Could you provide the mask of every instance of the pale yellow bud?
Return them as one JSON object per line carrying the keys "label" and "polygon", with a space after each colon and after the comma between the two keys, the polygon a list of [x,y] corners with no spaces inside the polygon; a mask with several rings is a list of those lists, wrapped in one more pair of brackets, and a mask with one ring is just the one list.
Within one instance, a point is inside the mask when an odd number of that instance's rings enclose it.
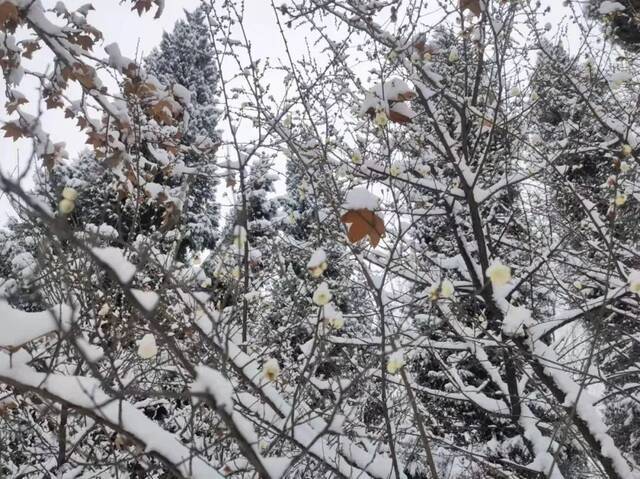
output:
{"label": "pale yellow bud", "polygon": [[71,201],[75,201],[76,200],[78,196],[78,191],[73,188],[69,187],[65,187],[62,192],[62,196],[63,198]]}
{"label": "pale yellow bud", "polygon": [[63,215],[67,215],[71,213],[75,208],[75,202],[71,200],[67,199],[62,199],[59,204],[59,210]]}
{"label": "pale yellow bud", "polygon": [[280,368],[278,362],[275,358],[271,358],[264,362],[262,370],[262,374],[265,379],[269,381],[275,381],[280,374]]}
{"label": "pale yellow bud", "polygon": [[384,128],[388,123],[388,119],[387,115],[384,110],[379,110],[376,114],[374,119],[374,123],[379,127]]}
{"label": "pale yellow bud", "polygon": [[510,267],[503,264],[499,262],[495,262],[487,269],[486,273],[493,285],[494,286],[502,286],[508,283],[511,279],[511,271]]}
{"label": "pale yellow bud", "polygon": [[331,300],[332,296],[330,291],[326,282],[323,282],[318,286],[314,292],[313,297],[313,301],[316,305],[321,306],[328,304]]}

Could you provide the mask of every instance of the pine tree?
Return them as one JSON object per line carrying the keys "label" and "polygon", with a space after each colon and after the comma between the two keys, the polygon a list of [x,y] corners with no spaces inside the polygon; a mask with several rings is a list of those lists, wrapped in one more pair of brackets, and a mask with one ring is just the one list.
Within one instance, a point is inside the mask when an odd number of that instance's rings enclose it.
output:
{"label": "pine tree", "polygon": [[216,200],[217,179],[213,145],[217,144],[219,135],[216,129],[219,113],[216,107],[217,87],[219,76],[216,69],[214,52],[210,42],[211,35],[204,8],[198,8],[192,12],[185,12],[186,19],[177,21],[172,32],[164,34],[160,46],[146,58],[146,68],[165,85],[180,85],[187,90],[190,101],[185,139],[187,143],[197,146],[208,145],[204,152],[188,152],[185,157],[185,164],[194,170],[189,181],[189,191],[184,208],[186,219],[186,236],[183,248],[187,246],[195,250],[214,247],[218,239],[217,228],[219,224],[219,210]]}

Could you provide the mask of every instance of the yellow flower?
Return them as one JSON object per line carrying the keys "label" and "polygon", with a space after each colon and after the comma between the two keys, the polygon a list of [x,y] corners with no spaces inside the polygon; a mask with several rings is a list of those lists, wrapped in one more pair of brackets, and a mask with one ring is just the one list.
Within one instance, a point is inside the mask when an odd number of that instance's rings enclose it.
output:
{"label": "yellow flower", "polygon": [[628,157],[632,155],[633,151],[633,148],[628,144],[624,144],[622,147],[622,154],[624,157]]}
{"label": "yellow flower", "polygon": [[357,165],[362,164],[362,155],[358,152],[356,152],[352,154],[351,159],[352,163],[356,164]]}
{"label": "yellow flower", "polygon": [[498,261],[496,261],[487,269],[486,273],[493,285],[494,286],[502,286],[508,283],[511,279],[511,268],[505,265]]}
{"label": "yellow flower", "polygon": [[440,296],[444,298],[450,298],[454,295],[455,289],[453,284],[450,280],[446,279],[441,282],[440,287]]}
{"label": "yellow flower", "polygon": [[402,173],[402,169],[399,165],[395,164],[394,164],[390,166],[389,172],[390,176],[396,177],[400,175]]}
{"label": "yellow flower", "polygon": [[326,282],[323,282],[318,286],[314,292],[313,297],[313,301],[316,305],[320,306],[324,306],[330,302],[332,297],[331,293]]}
{"label": "yellow flower", "polygon": [[635,270],[630,272],[628,279],[629,283],[629,287],[630,291],[636,294],[640,295],[640,271]]}
{"label": "yellow flower", "polygon": [[455,289],[453,284],[449,279],[444,279],[438,284],[434,284],[429,290],[429,296],[432,301],[436,301],[440,298],[450,298],[454,295]]}
{"label": "yellow flower", "polygon": [[71,200],[65,198],[60,201],[59,206],[59,210],[63,215],[67,215],[69,214],[74,210],[75,206],[75,202]]}
{"label": "yellow flower", "polygon": [[344,324],[344,319],[341,314],[338,316],[333,318],[328,321],[330,327],[336,330],[339,330],[343,328]]}
{"label": "yellow flower", "polygon": [[315,278],[317,278],[321,276],[327,268],[328,267],[326,261],[324,261],[317,266],[309,268],[310,275]]}
{"label": "yellow flower", "polygon": [[75,201],[76,200],[78,196],[78,192],[73,188],[69,187],[65,187],[62,192],[62,196],[63,198],[71,201]]}
{"label": "yellow flower", "polygon": [[264,362],[262,370],[262,374],[265,379],[269,381],[273,381],[277,379],[280,374],[280,368],[278,362],[275,358],[270,358]]}
{"label": "yellow flower", "polygon": [[627,200],[627,196],[624,194],[621,193],[616,196],[615,201],[616,206],[621,206],[625,204]]}
{"label": "yellow flower", "polygon": [[374,122],[378,127],[383,128],[388,124],[388,118],[386,112],[383,110],[378,110],[375,116],[374,121]]}
{"label": "yellow flower", "polygon": [[334,304],[328,304],[323,307],[323,316],[328,325],[332,328],[337,330],[341,329],[344,325],[344,319],[341,311],[335,308]]}
{"label": "yellow flower", "polygon": [[236,225],[234,228],[233,244],[239,249],[243,249],[245,245],[247,236],[246,231],[244,227],[240,225]]}
{"label": "yellow flower", "polygon": [[401,351],[397,351],[391,355],[388,360],[387,365],[387,372],[390,374],[396,374],[405,364],[403,355]]}
{"label": "yellow flower", "polygon": [[449,62],[454,63],[458,61],[460,57],[458,52],[457,49],[453,48],[450,52],[449,55],[448,60],[449,58]]}

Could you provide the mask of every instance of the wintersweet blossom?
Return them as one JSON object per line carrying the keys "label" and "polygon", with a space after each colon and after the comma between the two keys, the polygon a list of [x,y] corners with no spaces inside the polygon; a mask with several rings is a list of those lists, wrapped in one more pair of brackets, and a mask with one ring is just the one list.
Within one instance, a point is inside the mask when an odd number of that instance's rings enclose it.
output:
{"label": "wintersweet blossom", "polygon": [[625,204],[627,200],[627,195],[622,193],[621,193],[616,196],[615,201],[616,206],[621,206]]}
{"label": "wintersweet blossom", "polygon": [[640,295],[640,271],[636,270],[632,270],[634,271],[631,271],[628,277],[629,287],[630,291],[639,295]]}
{"label": "wintersweet blossom", "polygon": [[362,155],[358,152],[354,152],[351,157],[352,164],[353,163],[357,165],[362,164]]}
{"label": "wintersweet blossom", "polygon": [[519,87],[515,86],[513,87],[512,87],[509,93],[510,96],[513,97],[517,97],[521,95],[521,91]]}
{"label": "wintersweet blossom", "polygon": [[402,169],[400,165],[396,164],[392,164],[389,170],[390,177],[391,176],[395,177],[400,175],[402,173]]}
{"label": "wintersweet blossom", "polygon": [[59,210],[63,215],[67,215],[71,213],[75,208],[75,202],[71,200],[64,198],[66,199],[62,199],[59,203]]}
{"label": "wintersweet blossom", "polygon": [[344,320],[343,315],[341,311],[335,308],[333,304],[330,303],[323,307],[323,316],[328,325],[333,329],[337,330],[341,329],[344,325]]}
{"label": "wintersweet blossom", "polygon": [[156,341],[154,335],[150,333],[146,333],[138,342],[138,354],[141,358],[146,359],[150,359],[154,357],[158,352]]}
{"label": "wintersweet blossom", "polygon": [[325,306],[331,301],[332,295],[330,291],[326,282],[323,282],[318,286],[314,292],[313,297],[313,301],[316,305],[321,306]]}
{"label": "wintersweet blossom", "polygon": [[328,266],[326,259],[326,253],[321,249],[317,249],[312,255],[307,265],[308,270],[312,277],[317,278],[321,276],[326,270]]}
{"label": "wintersweet blossom", "polygon": [[496,261],[487,268],[486,273],[491,282],[493,286],[502,286],[508,283],[511,279],[511,268],[503,264],[500,261]]}
{"label": "wintersweet blossom", "polygon": [[345,323],[345,322],[343,317],[341,313],[339,316],[333,318],[328,321],[330,327],[336,330],[339,330],[343,328]]}
{"label": "wintersweet blossom", "polygon": [[240,225],[236,225],[234,228],[234,233],[233,241],[234,245],[241,249],[243,248],[246,242],[247,235],[246,231],[244,227]]}
{"label": "wintersweet blossom", "polygon": [[620,164],[620,171],[623,173],[627,173],[632,169],[632,165],[629,163],[625,161],[622,161]]}
{"label": "wintersweet blossom", "polygon": [[76,200],[78,196],[78,191],[71,187],[65,187],[62,192],[62,196],[63,198],[71,201],[75,201]]}
{"label": "wintersweet blossom", "polygon": [[275,358],[269,358],[264,362],[262,370],[262,374],[265,379],[269,381],[274,381],[280,374],[280,368],[278,362]]}
{"label": "wintersweet blossom", "polygon": [[435,301],[440,298],[450,299],[454,294],[455,288],[452,282],[448,279],[444,279],[439,283],[435,284],[430,288],[429,293],[431,300]]}
{"label": "wintersweet blossom", "polygon": [[400,351],[395,351],[389,358],[387,364],[387,372],[390,374],[396,374],[405,364],[403,353]]}
{"label": "wintersweet blossom", "polygon": [[388,118],[386,112],[383,110],[378,110],[376,113],[374,120],[374,124],[381,128],[385,127],[388,123]]}
{"label": "wintersweet blossom", "polygon": [[633,151],[633,148],[628,144],[624,144],[622,147],[622,154],[624,157],[628,157],[632,155]]}
{"label": "wintersweet blossom", "polygon": [[452,48],[449,53],[449,58],[448,56],[449,62],[454,63],[458,61],[460,57],[457,49],[456,48]]}

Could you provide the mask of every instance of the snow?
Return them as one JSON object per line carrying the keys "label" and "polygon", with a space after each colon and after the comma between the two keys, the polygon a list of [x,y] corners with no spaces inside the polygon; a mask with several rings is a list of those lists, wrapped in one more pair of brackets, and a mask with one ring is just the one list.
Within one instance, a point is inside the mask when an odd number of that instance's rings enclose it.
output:
{"label": "snow", "polygon": [[315,250],[307,264],[307,268],[310,269],[316,268],[326,261],[326,254],[322,248]]}
{"label": "snow", "polygon": [[633,75],[628,71],[620,70],[615,72],[610,75],[609,80],[614,87],[619,86],[633,78]]}
{"label": "snow", "polygon": [[107,423],[123,430],[141,444],[147,452],[158,454],[174,466],[186,477],[197,479],[224,479],[223,475],[181,442],[177,437],[166,431],[127,401],[111,398],[102,389],[98,381],[92,378],[80,376],[66,376],[57,374],[37,372],[29,366],[15,364],[7,354],[0,352],[0,378],[6,378],[14,383],[35,391],[42,390],[83,411]]}
{"label": "snow", "polygon": [[74,310],[70,306],[64,305],[59,305],[53,307],[47,311],[39,312],[26,312],[15,309],[9,305],[6,301],[0,299],[0,346],[8,348],[16,348],[47,334],[54,332],[69,330],[75,318]]}
{"label": "snow", "polygon": [[517,336],[523,336],[524,332],[523,327],[531,322],[531,311],[524,307],[515,307],[511,306],[508,310],[504,318],[504,321],[502,327],[503,334],[510,337]]}
{"label": "snow", "polygon": [[143,308],[147,311],[153,311],[157,305],[160,299],[158,294],[154,292],[150,291],[144,291],[137,289],[130,289],[130,291]]}
{"label": "snow", "polygon": [[120,281],[125,284],[129,283],[133,279],[136,269],[134,265],[128,262],[125,258],[122,250],[114,247],[108,247],[100,248],[96,247],[91,249],[92,253],[114,273],[115,273]]}
{"label": "snow", "polygon": [[607,15],[619,11],[624,11],[626,7],[620,3],[613,1],[605,0],[600,4],[599,11],[600,15]]}
{"label": "snow", "polygon": [[[394,78],[383,83],[377,83],[365,96],[360,109],[360,115],[380,110],[385,112],[389,112],[389,101],[393,102],[402,102],[414,98],[416,95],[412,88],[403,80],[399,78]],[[400,104],[394,103],[394,106]]]}
{"label": "snow", "polygon": [[219,372],[204,365],[200,365],[196,367],[196,378],[190,387],[190,391],[195,394],[203,394],[210,395],[213,399],[217,408],[222,408],[230,414],[233,412],[233,401],[232,397],[233,391],[233,387],[229,381]]}
{"label": "snow", "polygon": [[121,72],[125,71],[131,64],[136,64],[132,60],[123,56],[117,43],[113,43],[104,47],[105,50],[109,57],[108,60],[109,65],[115,68]]}
{"label": "snow", "polygon": [[138,342],[138,354],[141,358],[146,359],[150,359],[156,356],[158,352],[158,348],[156,343],[155,336],[150,333],[146,333]]}
{"label": "snow", "polygon": [[102,238],[109,239],[118,239],[119,235],[117,230],[111,226],[105,223],[100,224],[102,225],[97,226],[90,223],[86,225],[85,230],[88,233]]}
{"label": "snow", "polygon": [[346,196],[345,202],[343,205],[344,208],[349,210],[366,209],[372,211],[378,208],[380,200],[378,197],[371,193],[366,188],[358,187],[349,191]]}
{"label": "snow", "polygon": [[181,85],[176,83],[175,85],[174,83],[172,90],[174,95],[182,101],[183,103],[188,104],[191,102],[191,93],[188,89]]}
{"label": "snow", "polygon": [[570,372],[558,367],[561,362],[552,347],[540,341],[533,341],[532,351],[544,367],[545,373],[551,377],[556,385],[565,395],[564,406],[574,406],[577,416],[586,423],[591,434],[601,444],[601,453],[612,461],[615,470],[621,478],[632,478],[631,469],[612,439],[608,432],[608,428],[604,422],[600,413],[594,405],[595,399],[579,384],[574,381]]}

